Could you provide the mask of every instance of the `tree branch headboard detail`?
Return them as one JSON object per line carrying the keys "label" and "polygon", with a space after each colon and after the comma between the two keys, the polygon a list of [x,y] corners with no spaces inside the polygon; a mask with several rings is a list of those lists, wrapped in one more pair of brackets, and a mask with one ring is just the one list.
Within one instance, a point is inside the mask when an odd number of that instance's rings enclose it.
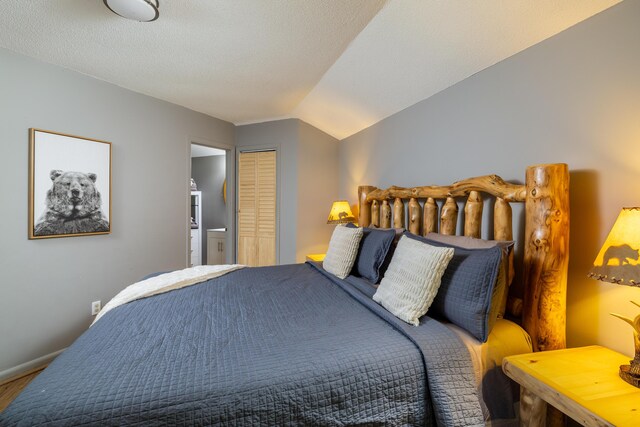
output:
{"label": "tree branch headboard detail", "polygon": [[525,185],[519,185],[506,182],[496,174],[460,180],[448,186],[426,186],[407,188],[393,186],[385,190],[370,186],[358,186],[359,214],[359,226],[400,227],[406,228],[412,233],[425,235],[430,232],[452,235],[456,233],[458,218],[458,206],[456,199],[465,198],[463,235],[480,238],[485,200],[496,198],[493,207],[493,240],[513,240],[513,224],[511,203],[524,203],[525,220],[524,231],[523,283],[524,291],[522,300],[511,295],[508,308],[512,316],[521,318],[523,328],[531,335],[534,351],[559,349],[566,347],[566,293],[569,252],[569,173],[567,164],[543,164],[527,167],[525,174]]}

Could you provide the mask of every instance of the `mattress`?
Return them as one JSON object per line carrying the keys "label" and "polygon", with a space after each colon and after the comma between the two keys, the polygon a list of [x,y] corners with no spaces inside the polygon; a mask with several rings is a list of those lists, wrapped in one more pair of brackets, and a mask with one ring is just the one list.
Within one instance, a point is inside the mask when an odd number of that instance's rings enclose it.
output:
{"label": "mattress", "polygon": [[0,425],[279,425],[483,425],[485,421],[470,353],[458,335],[442,323],[425,316],[416,328],[399,320],[371,300],[372,286],[342,281],[309,264],[243,269],[206,282],[126,304],[110,311],[77,340],[25,389],[0,416]]}
{"label": "mattress", "polygon": [[483,403],[483,410],[492,421],[491,426],[504,426],[517,425],[517,401],[519,397],[519,386],[507,377],[502,370],[502,359],[507,356],[532,352],[532,344],[530,336],[522,327],[511,321],[504,319],[499,319],[495,324],[486,342],[481,342],[464,330],[453,324],[446,322],[446,326],[456,334],[466,346],[472,359],[477,387]]}

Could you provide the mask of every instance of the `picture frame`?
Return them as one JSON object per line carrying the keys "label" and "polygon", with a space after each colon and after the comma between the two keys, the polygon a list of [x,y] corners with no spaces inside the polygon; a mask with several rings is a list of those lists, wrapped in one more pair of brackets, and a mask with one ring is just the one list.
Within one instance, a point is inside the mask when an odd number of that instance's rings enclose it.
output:
{"label": "picture frame", "polygon": [[110,234],[112,227],[111,177],[112,161],[112,147],[111,142],[34,128],[29,128],[29,186],[28,239],[40,239]]}

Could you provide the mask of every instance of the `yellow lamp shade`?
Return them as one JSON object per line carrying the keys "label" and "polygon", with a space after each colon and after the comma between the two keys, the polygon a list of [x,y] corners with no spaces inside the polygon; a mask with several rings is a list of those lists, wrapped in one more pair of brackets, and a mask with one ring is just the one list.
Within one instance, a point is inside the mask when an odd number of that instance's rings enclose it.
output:
{"label": "yellow lamp shade", "polygon": [[589,277],[600,280],[623,285],[634,286],[640,286],[640,208],[634,207],[632,208],[623,208],[593,264]]}
{"label": "yellow lamp shade", "polygon": [[345,200],[338,201],[334,201],[327,222],[329,224],[335,224],[344,223],[355,222],[356,220],[350,208],[349,203]]}

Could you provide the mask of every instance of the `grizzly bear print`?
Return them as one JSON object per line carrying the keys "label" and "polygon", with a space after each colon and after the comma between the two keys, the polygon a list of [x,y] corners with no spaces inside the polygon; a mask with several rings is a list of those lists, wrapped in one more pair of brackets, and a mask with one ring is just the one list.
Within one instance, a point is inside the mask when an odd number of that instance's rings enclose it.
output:
{"label": "grizzly bear print", "polygon": [[101,210],[101,196],[95,186],[97,175],[93,173],[71,172],[64,172],[60,170],[51,170],[50,177],[53,186],[47,191],[45,211],[34,226],[34,235],[38,236],[68,234],[103,232],[109,232],[109,222]]}
{"label": "grizzly bear print", "polygon": [[627,243],[619,246],[610,246],[605,252],[603,256],[603,266],[607,266],[610,260],[617,259],[617,265],[622,266],[620,265],[629,264],[629,260],[633,260],[637,261],[640,256],[640,251],[631,247]]}

